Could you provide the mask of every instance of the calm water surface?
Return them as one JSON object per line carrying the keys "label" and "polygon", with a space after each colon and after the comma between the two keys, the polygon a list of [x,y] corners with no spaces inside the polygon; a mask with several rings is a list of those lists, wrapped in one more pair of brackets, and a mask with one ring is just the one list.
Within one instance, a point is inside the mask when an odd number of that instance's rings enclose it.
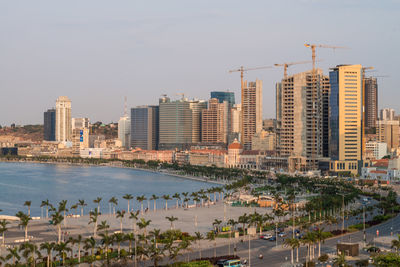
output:
{"label": "calm water surface", "polygon": [[[114,196],[118,198],[119,209],[127,209],[127,201],[121,197],[129,193],[136,197],[143,194],[149,199],[153,193],[159,196],[168,194],[172,197],[173,193],[191,192],[211,187],[216,185],[203,182],[195,181],[162,174],[137,170],[106,167],[73,166],[27,163],[10,163],[0,162],[0,204],[1,214],[13,215],[20,210],[26,212],[27,208],[22,205],[27,200],[32,201],[31,216],[41,216],[41,210],[40,205],[43,200],[49,199],[52,204],[56,204],[63,199],[68,201],[68,207],[78,202],[78,199],[84,199],[89,206],[85,207],[85,212],[98,206],[92,202],[96,197],[102,197],[101,210],[104,214],[109,212],[108,200]],[[157,207],[162,207],[165,200],[158,200]],[[134,208],[138,210],[139,204],[134,200]],[[172,200],[168,205],[175,205],[177,200]],[[153,206],[152,200],[150,206],[151,210]]]}

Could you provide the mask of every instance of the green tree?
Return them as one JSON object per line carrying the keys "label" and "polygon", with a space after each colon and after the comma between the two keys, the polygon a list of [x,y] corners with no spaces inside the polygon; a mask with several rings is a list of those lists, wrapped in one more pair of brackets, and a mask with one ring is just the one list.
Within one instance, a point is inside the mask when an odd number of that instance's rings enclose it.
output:
{"label": "green tree", "polygon": [[24,207],[25,205],[28,209],[28,216],[30,216],[30,210],[32,202],[30,201],[25,201],[24,203]]}
{"label": "green tree", "polygon": [[[0,220],[0,233],[2,236],[2,245],[5,246],[5,232],[8,230],[7,225],[10,224],[8,221],[3,219],[4,220]],[[1,249],[0,251],[1,253]]]}
{"label": "green tree", "polygon": [[100,214],[101,213],[100,210],[100,203],[102,200],[102,198],[100,197],[98,197],[92,201],[96,204],[97,204],[97,213]]}
{"label": "green tree", "polygon": [[84,199],[79,199],[78,202],[78,204],[81,208],[81,216],[85,215],[84,214],[84,207],[88,205],[87,204]]}
{"label": "green tree", "polygon": [[65,266],[65,260],[68,251],[71,251],[71,248],[69,248],[67,243],[63,242],[58,242],[60,243],[56,244],[54,250],[55,250],[59,253],[58,254],[62,259],[62,266]]}
{"label": "green tree", "polygon": [[24,237],[24,241],[26,241],[28,238],[28,226],[29,222],[31,219],[28,215],[20,211],[16,214],[16,217],[18,217],[20,221],[19,222],[19,226],[22,226],[24,229],[25,233]]}
{"label": "green tree", "polygon": [[8,255],[7,253],[6,258],[6,260],[8,260],[12,259],[13,266],[16,266],[16,262],[20,260],[21,258],[18,252],[18,247],[14,247],[10,248],[11,247],[7,248]]}
{"label": "green tree", "polygon": [[96,237],[97,230],[98,218],[99,214],[96,208],[95,210],[90,212],[90,219],[88,224],[94,223],[93,236]]}
{"label": "green tree", "polygon": [[152,200],[153,200],[154,205],[153,210],[156,211],[156,200],[160,198],[154,194],[153,194],[151,198],[149,199]]}
{"label": "green tree", "polygon": [[162,197],[165,201],[165,210],[168,210],[168,200],[172,200],[171,199],[170,195],[163,195]]}
{"label": "green tree", "polygon": [[46,251],[47,255],[47,259],[46,262],[47,262],[46,266],[49,267],[50,267],[51,262],[52,258],[52,252],[55,247],[55,243],[54,243],[45,242],[40,244],[40,249]]}
{"label": "green tree", "polygon": [[58,239],[58,243],[62,242],[61,241],[61,224],[64,219],[63,215],[58,211],[56,211],[52,213],[52,219],[53,225],[57,227]]}
{"label": "green tree", "polygon": [[131,201],[134,197],[130,194],[125,194],[123,197],[123,199],[127,200],[128,205],[127,206],[128,209],[127,210],[128,212],[132,211],[130,209],[130,199]]}
{"label": "green tree", "polygon": [[177,217],[171,216],[167,216],[165,217],[170,223],[170,228],[171,230],[175,229],[174,226],[174,221],[177,221],[178,219]]}
{"label": "green tree", "polygon": [[120,220],[120,231],[122,234],[123,230],[123,219],[125,215],[125,211],[117,211],[117,218],[121,219]]}
{"label": "green tree", "polygon": [[209,242],[214,241],[214,257],[216,257],[216,236],[214,231],[210,231],[208,232],[207,233],[207,240],[211,241]]}

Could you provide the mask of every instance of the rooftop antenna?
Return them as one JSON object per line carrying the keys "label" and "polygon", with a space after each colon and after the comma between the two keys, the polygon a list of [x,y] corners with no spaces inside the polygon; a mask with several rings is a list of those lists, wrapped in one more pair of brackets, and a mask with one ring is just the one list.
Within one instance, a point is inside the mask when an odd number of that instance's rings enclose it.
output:
{"label": "rooftop antenna", "polygon": [[124,116],[127,117],[127,98],[125,95],[124,100]]}

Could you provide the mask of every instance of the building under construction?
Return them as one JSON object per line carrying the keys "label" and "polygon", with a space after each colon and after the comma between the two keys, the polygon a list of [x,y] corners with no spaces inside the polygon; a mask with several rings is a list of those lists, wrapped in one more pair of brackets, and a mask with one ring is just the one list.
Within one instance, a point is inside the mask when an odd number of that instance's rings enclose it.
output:
{"label": "building under construction", "polygon": [[312,170],[318,168],[318,161],[329,156],[329,101],[330,89],[329,78],[323,74],[322,69],[315,69],[315,74],[311,71],[304,72],[288,76],[276,85],[277,144],[277,151],[281,157],[288,157],[289,170]]}

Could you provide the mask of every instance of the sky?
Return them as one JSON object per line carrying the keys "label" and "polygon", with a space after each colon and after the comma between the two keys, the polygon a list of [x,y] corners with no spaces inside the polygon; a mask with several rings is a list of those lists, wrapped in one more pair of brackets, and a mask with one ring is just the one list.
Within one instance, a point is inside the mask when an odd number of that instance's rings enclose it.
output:
{"label": "sky", "polygon": [[[329,68],[339,64],[360,64],[374,67],[374,71],[368,74],[387,77],[378,77],[379,95],[379,108],[390,107],[400,112],[400,97],[398,67],[400,63],[400,0],[281,0],[277,1],[259,0],[149,0],[145,1],[127,0],[71,0],[65,1],[43,0],[0,0],[0,125],[20,124],[43,124],[43,111],[53,107],[58,96],[66,94],[72,101],[72,117],[89,117],[91,121],[116,122],[124,112],[124,96],[128,98],[128,107],[147,104],[157,104],[160,96],[165,93],[173,99],[181,97],[176,93],[184,93],[188,98],[209,99],[211,91],[233,91],[240,103],[240,74],[227,72],[241,66],[250,67],[271,66],[275,63],[306,61],[311,60],[311,51],[303,45],[309,43],[344,46],[349,49],[317,49],[318,66],[328,75]],[[247,72],[244,77],[250,81],[257,79],[263,80],[263,113],[265,118],[275,118],[275,83],[282,79],[283,71],[280,67]],[[289,74],[311,69],[311,63],[289,67]]]}

